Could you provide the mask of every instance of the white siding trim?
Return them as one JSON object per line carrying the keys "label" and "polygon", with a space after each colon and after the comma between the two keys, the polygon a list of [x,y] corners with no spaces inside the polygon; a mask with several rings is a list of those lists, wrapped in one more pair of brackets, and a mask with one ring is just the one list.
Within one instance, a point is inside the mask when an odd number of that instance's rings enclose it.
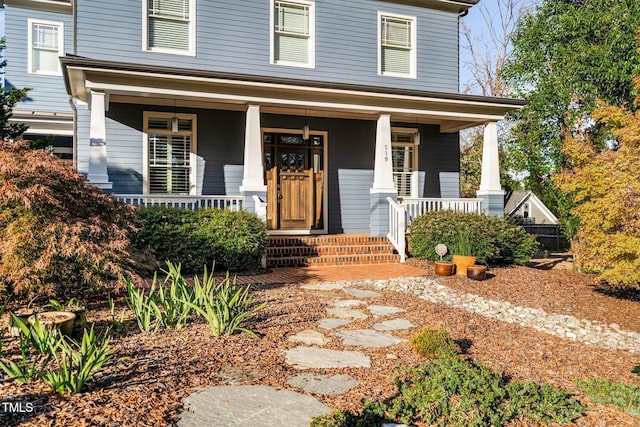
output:
{"label": "white siding trim", "polygon": [[189,5],[189,49],[185,51],[185,50],[158,48],[149,48],[148,30],[149,26],[148,21],[148,0],[142,0],[142,51],[189,56],[196,56],[196,27],[197,23],[196,14],[197,7],[196,6],[196,0],[190,0]]}
{"label": "white siding trim", "polygon": [[[315,34],[316,30],[315,19],[315,1],[297,0],[287,1],[289,0],[270,0],[270,24],[269,28],[270,44],[270,53],[269,51],[270,63],[273,65],[298,67],[303,68],[315,68],[315,47],[316,39]],[[303,5],[309,7],[309,30],[308,63],[306,64],[275,60],[275,1],[282,1],[288,3]]]}
{"label": "white siding trim", "polygon": [[[389,13],[378,11],[377,18],[377,37],[378,59],[377,57],[378,69],[378,76],[407,78],[416,79],[417,77],[417,51],[418,47],[417,32],[417,17],[393,13]],[[382,18],[384,17],[397,18],[411,21],[411,34],[412,42],[410,54],[410,73],[408,74],[388,72],[383,72],[382,67]]]}
{"label": "white siding trim", "polygon": [[57,72],[39,71],[33,71],[33,25],[38,24],[54,26],[58,27],[58,57],[63,56],[64,54],[64,24],[61,22],[51,21],[29,18],[27,32],[28,30],[28,55],[28,74],[35,74],[61,76],[62,74],[60,63],[58,61]]}

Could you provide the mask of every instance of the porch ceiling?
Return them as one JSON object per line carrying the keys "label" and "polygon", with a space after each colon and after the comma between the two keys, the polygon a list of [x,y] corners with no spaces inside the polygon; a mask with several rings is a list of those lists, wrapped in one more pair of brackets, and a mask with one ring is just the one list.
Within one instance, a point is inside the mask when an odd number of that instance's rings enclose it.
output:
{"label": "porch ceiling", "polygon": [[295,115],[374,120],[382,113],[390,114],[392,121],[400,122],[437,124],[442,132],[453,132],[484,123],[502,119],[507,112],[520,108],[526,102],[519,100],[434,92],[398,90],[368,86],[340,84],[201,71],[94,60],[80,57],[68,56],[61,58],[68,93],[80,100],[87,102],[90,91],[104,91],[112,102],[183,106],[237,110],[246,110],[246,106],[251,104],[260,105],[262,112]]}

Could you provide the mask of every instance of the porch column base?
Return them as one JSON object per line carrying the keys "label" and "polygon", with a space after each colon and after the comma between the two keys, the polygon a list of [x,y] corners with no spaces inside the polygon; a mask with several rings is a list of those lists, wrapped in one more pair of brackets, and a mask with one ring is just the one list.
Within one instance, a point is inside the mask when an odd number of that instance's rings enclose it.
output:
{"label": "porch column base", "polygon": [[257,196],[259,198],[263,201],[267,201],[267,196],[266,185],[264,190],[258,189],[249,189],[243,190],[241,187],[240,195],[243,196],[243,210],[250,212],[257,213],[258,215],[257,209],[253,196]]}
{"label": "porch column base", "polygon": [[374,237],[386,237],[389,232],[389,203],[386,198],[390,197],[394,200],[397,200],[397,195],[396,191],[385,193],[370,191],[370,235]]}
{"label": "porch column base", "polygon": [[484,213],[488,215],[497,216],[504,216],[504,199],[505,191],[501,190],[481,190],[476,193],[477,197],[483,199],[483,205]]}

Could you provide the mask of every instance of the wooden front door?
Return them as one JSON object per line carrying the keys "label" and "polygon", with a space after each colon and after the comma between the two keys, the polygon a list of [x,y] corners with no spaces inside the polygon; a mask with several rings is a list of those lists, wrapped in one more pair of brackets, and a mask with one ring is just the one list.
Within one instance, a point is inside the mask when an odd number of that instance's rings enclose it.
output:
{"label": "wooden front door", "polygon": [[322,228],[323,185],[322,180],[322,148],[302,139],[300,135],[290,134],[265,134],[265,163],[267,187],[267,225],[269,229],[292,230],[308,230]]}

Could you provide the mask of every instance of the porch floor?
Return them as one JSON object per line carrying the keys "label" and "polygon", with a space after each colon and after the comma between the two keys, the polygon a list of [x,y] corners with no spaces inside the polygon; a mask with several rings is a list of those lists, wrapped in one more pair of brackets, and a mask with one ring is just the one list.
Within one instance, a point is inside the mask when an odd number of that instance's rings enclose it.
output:
{"label": "porch floor", "polygon": [[364,265],[315,267],[280,268],[270,269],[266,273],[257,275],[237,276],[237,283],[242,284],[271,284],[308,283],[347,280],[363,280],[367,279],[376,280],[388,279],[400,277],[413,277],[422,276],[425,274],[423,269],[404,264],[396,263],[394,264]]}

